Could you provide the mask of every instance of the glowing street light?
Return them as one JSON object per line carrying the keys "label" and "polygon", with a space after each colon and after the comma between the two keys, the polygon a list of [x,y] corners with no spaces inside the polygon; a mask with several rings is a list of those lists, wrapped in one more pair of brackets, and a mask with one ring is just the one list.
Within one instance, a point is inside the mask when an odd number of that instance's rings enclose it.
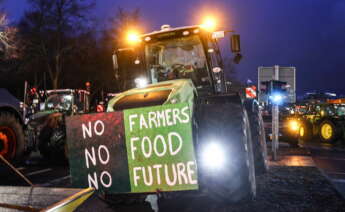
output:
{"label": "glowing street light", "polygon": [[141,40],[139,35],[140,34],[135,31],[131,30],[132,31],[128,31],[126,39],[129,44],[135,44],[141,42]]}
{"label": "glowing street light", "polygon": [[204,19],[203,23],[199,26],[202,28],[208,31],[210,31],[210,32],[215,30],[216,28],[217,22],[215,18],[210,16],[206,16]]}

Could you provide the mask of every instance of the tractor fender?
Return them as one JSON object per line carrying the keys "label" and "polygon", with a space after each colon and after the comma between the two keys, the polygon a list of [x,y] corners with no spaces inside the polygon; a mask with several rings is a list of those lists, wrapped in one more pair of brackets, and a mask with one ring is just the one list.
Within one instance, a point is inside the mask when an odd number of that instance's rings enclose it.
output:
{"label": "tractor fender", "polygon": [[14,107],[10,105],[2,104],[0,106],[0,112],[5,112],[13,114],[18,120],[22,126],[24,126],[24,122],[22,114]]}
{"label": "tractor fender", "polygon": [[250,112],[258,112],[259,110],[259,102],[255,99],[244,99],[244,105],[247,111]]}
{"label": "tractor fender", "polygon": [[28,124],[29,125],[33,128],[37,128],[36,129],[48,126],[52,128],[56,127],[62,120],[63,122],[63,114],[59,112],[49,111],[47,112],[39,112],[31,116],[30,120]]}
{"label": "tractor fender", "polygon": [[21,122],[22,126],[24,122],[21,112],[20,114],[20,101],[11,94],[6,89],[0,88],[0,111],[7,112],[15,115],[15,117]]}
{"label": "tractor fender", "polygon": [[44,126],[47,126],[51,128],[56,128],[61,124],[64,122],[64,114],[59,112],[57,113],[53,113],[47,116],[45,122],[44,121]]}

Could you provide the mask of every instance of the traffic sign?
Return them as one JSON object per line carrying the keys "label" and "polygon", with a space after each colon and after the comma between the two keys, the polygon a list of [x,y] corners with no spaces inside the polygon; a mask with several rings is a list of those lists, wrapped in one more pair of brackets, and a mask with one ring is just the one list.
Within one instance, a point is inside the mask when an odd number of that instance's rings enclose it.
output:
{"label": "traffic sign", "polygon": [[248,98],[253,99],[257,97],[256,86],[250,86],[252,87],[247,87],[246,90],[246,98]]}

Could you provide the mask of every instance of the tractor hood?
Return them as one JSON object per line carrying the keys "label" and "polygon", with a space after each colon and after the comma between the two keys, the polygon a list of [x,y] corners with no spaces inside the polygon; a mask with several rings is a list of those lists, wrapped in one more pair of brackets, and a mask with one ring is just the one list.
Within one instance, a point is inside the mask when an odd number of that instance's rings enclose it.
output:
{"label": "tractor hood", "polygon": [[47,110],[45,111],[40,111],[36,113],[31,116],[30,116],[28,124],[34,128],[39,126],[45,124],[46,120],[50,114],[57,113],[59,112],[56,110]]}
{"label": "tractor hood", "polygon": [[120,94],[110,100],[108,104],[107,111],[108,112],[123,110],[128,109],[141,107],[162,105],[166,104],[187,103],[191,106],[189,107],[192,108],[194,93],[196,94],[196,90],[191,80],[187,79],[179,79],[177,80],[166,81],[149,85],[144,88],[137,88],[131,89]]}

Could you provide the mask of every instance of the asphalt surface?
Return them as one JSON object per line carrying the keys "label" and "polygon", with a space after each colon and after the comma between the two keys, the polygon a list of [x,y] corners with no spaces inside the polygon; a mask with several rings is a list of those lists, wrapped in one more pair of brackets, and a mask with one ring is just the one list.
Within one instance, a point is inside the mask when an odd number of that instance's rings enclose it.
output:
{"label": "asphalt surface", "polygon": [[[331,184],[331,182],[340,193],[345,192],[345,150],[335,149],[329,146],[324,146],[316,144],[311,144],[304,148],[287,148],[279,149],[281,156],[298,156],[308,157],[312,156],[316,165],[329,180],[330,184],[315,167],[304,167],[298,166],[292,167],[275,165],[266,175],[262,176],[257,179],[258,187],[257,199],[254,201],[242,204],[230,204],[220,207],[215,205],[206,197],[185,196],[175,199],[163,199],[159,201],[161,211],[251,211],[254,207],[259,211],[342,211],[341,208],[345,208],[345,199],[341,199]],[[65,165],[52,165],[43,160],[36,154],[24,164],[16,166],[33,184],[44,187],[71,187],[70,181],[69,168]],[[127,202],[121,205],[114,205],[106,203],[99,196],[95,195],[77,210],[78,211],[152,211],[150,205],[142,201],[139,203]],[[0,165],[0,185],[25,186],[29,185],[6,166]]]}
{"label": "asphalt surface", "polygon": [[[49,187],[70,187],[70,179],[69,170],[68,166],[64,165],[55,165],[48,162],[42,159],[38,156],[34,154],[34,156],[27,160],[25,164],[19,164],[15,165],[18,171],[19,171],[29,180],[36,186]],[[11,169],[5,165],[0,162],[0,186],[30,186],[24,180]]]}
{"label": "asphalt surface", "polygon": [[342,195],[345,200],[345,149],[341,148],[335,148],[326,144],[314,143],[305,145],[310,152],[315,164],[330,181]]}

